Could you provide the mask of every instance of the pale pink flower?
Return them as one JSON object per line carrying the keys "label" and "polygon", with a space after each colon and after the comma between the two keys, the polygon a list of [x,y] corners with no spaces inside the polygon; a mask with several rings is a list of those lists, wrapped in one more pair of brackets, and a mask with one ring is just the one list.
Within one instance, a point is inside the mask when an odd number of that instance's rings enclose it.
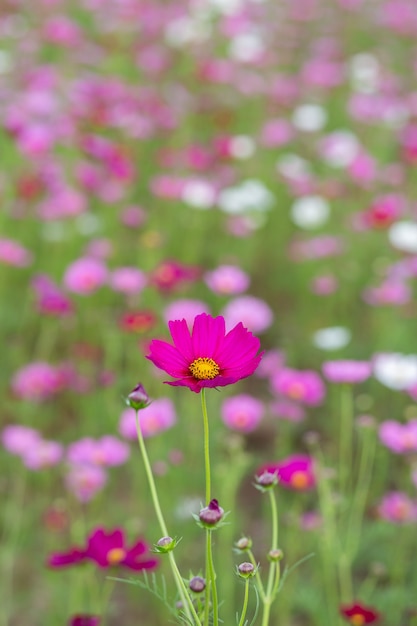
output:
{"label": "pale pink flower", "polygon": [[417,502],[413,500],[405,493],[398,491],[391,491],[384,496],[377,506],[377,511],[380,517],[385,520],[395,524],[405,524],[417,521]]}
{"label": "pale pink flower", "polygon": [[62,460],[64,452],[63,446],[59,442],[53,441],[39,440],[32,446],[23,453],[22,458],[24,465],[29,469],[34,470],[38,470],[56,465]]}
{"label": "pale pink flower", "polygon": [[130,449],[127,444],[110,435],[97,439],[85,438],[73,443],[68,447],[67,456],[69,462],[73,464],[80,465],[116,466],[124,464],[129,457],[130,453]]}
{"label": "pale pink flower", "polygon": [[67,269],[64,275],[63,281],[66,288],[70,291],[83,295],[88,295],[94,292],[106,283],[108,276],[107,268],[99,259],[87,258],[81,258],[73,262]]}
{"label": "pale pink flower", "polygon": [[190,329],[196,316],[202,313],[210,313],[210,308],[208,304],[200,300],[192,299],[180,299],[172,302],[166,306],[163,313],[163,318],[167,324],[170,320],[178,320],[185,319]]}
{"label": "pale pink flower", "polygon": [[323,382],[319,375],[314,371],[310,370],[297,370],[289,368],[284,368],[271,378],[272,390],[289,398],[310,406],[316,406],[321,404],[325,396],[326,390]]}
{"label": "pale pink flower", "polygon": [[379,428],[379,438],[384,445],[392,451],[398,454],[405,454],[411,452],[417,452],[417,420],[413,419],[406,423],[402,424],[393,420],[389,420],[382,422]]}
{"label": "pale pink flower", "polygon": [[247,394],[241,394],[233,397],[226,398],[221,405],[221,417],[226,426],[233,430],[246,433],[250,432],[256,429],[263,417],[265,412],[265,408],[263,402],[254,397]]}
{"label": "pale pink flower", "polygon": [[12,239],[0,238],[0,262],[17,267],[25,267],[31,264],[32,260],[32,254],[18,242]]}
{"label": "pale pink flower", "polygon": [[47,399],[61,390],[63,386],[63,379],[61,371],[45,362],[34,362],[23,367],[16,372],[12,378],[11,385],[14,394],[21,399],[38,402]]}
{"label": "pale pink flower", "polygon": [[233,299],[226,305],[221,314],[225,317],[226,326],[229,330],[234,327],[240,322],[251,332],[256,333],[260,333],[266,330],[272,325],[274,318],[273,311],[265,301],[259,298],[249,295],[245,295]]}
{"label": "pale pink flower", "polygon": [[41,440],[41,436],[39,432],[34,429],[18,424],[11,424],[4,428],[1,435],[1,440],[4,448],[9,452],[16,455],[22,456],[27,453],[30,449],[36,446]]}
{"label": "pale pink flower", "polygon": [[107,472],[100,466],[87,464],[89,465],[71,465],[65,477],[65,483],[67,488],[80,502],[85,503],[90,501],[105,485],[107,481]]}
{"label": "pale pink flower", "polygon": [[295,402],[285,399],[277,400],[271,403],[269,407],[272,416],[285,420],[293,422],[302,422],[306,418],[306,414],[304,408],[299,404]]}
{"label": "pale pink flower", "polygon": [[214,270],[207,272],[204,276],[204,281],[213,292],[218,294],[233,295],[239,294],[247,290],[250,283],[250,279],[247,273],[237,266],[229,265],[221,265]]}
{"label": "pale pink flower", "polygon": [[322,364],[322,370],[326,379],[331,382],[336,383],[356,384],[366,380],[372,375],[372,366],[370,362],[366,361],[344,360],[339,360],[337,361],[328,361]]}
{"label": "pale pink flower", "polygon": [[112,271],[109,277],[109,286],[115,291],[127,294],[136,294],[141,292],[147,283],[146,274],[140,270],[134,267],[121,267]]}
{"label": "pale pink flower", "polygon": [[[154,436],[169,429],[175,424],[177,419],[174,404],[169,398],[160,398],[153,401],[145,408],[141,409],[138,413],[139,422],[142,434],[145,438]],[[121,435],[128,439],[136,440],[137,438],[135,411],[130,408],[124,410],[120,416],[119,425],[119,431]]]}

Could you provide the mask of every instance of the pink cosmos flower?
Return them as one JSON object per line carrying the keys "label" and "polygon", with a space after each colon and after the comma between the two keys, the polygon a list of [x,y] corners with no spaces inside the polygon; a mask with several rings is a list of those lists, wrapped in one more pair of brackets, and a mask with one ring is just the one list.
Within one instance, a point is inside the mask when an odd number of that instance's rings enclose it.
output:
{"label": "pink cosmos flower", "polygon": [[116,269],[110,274],[109,281],[110,287],[115,291],[127,294],[136,294],[142,291],[146,284],[147,280],[145,273],[134,267],[121,267]]}
{"label": "pink cosmos flower", "polygon": [[22,399],[36,402],[45,400],[62,389],[63,383],[61,371],[45,362],[40,362],[31,363],[23,367],[14,374],[11,383],[12,389],[16,396]]}
{"label": "pink cosmos flower", "polygon": [[247,394],[241,394],[236,396],[225,399],[221,406],[221,416],[223,421],[230,429],[241,432],[247,433],[255,430],[264,415],[265,409],[264,404],[259,400],[254,397]]}
{"label": "pink cosmos flower", "polygon": [[71,444],[68,448],[67,457],[69,462],[75,464],[89,464],[99,466],[116,466],[124,464],[129,457],[130,451],[129,446],[123,442],[112,436],[108,435],[96,440],[91,438],[85,438]]}
{"label": "pink cosmos flower", "polygon": [[[154,436],[171,428],[176,422],[176,414],[173,402],[168,398],[160,398],[153,401],[147,406],[139,411],[138,415],[141,431],[144,438]],[[119,431],[121,435],[129,439],[137,440],[135,413],[132,409],[126,409],[121,413],[119,424]]]}
{"label": "pink cosmos flower", "polygon": [[68,266],[63,279],[65,287],[70,291],[83,295],[87,295],[93,293],[107,281],[107,270],[104,264],[97,259],[91,258],[80,258]]}
{"label": "pink cosmos flower", "polygon": [[206,273],[204,276],[204,281],[214,293],[232,295],[239,294],[246,291],[250,283],[249,275],[237,266],[229,265],[221,265],[214,270]]}
{"label": "pink cosmos flower", "polygon": [[335,383],[340,383],[353,384],[363,382],[371,376],[372,372],[372,366],[370,362],[366,361],[344,360],[337,361],[328,361],[323,363],[322,370],[325,377],[328,381]]}
{"label": "pink cosmos flower", "polygon": [[274,318],[273,311],[265,301],[253,296],[245,295],[233,299],[224,307],[223,312],[227,328],[233,328],[241,319],[244,326],[252,332],[261,333],[271,326]]}
{"label": "pink cosmos flower", "polygon": [[17,267],[25,267],[31,264],[32,260],[32,254],[20,244],[12,239],[0,238],[0,262]]}
{"label": "pink cosmos flower", "polygon": [[417,452],[417,420],[415,419],[403,424],[402,424],[393,420],[389,420],[382,422],[379,428],[379,439],[384,445],[392,451],[398,454],[403,454],[411,452]]}
{"label": "pink cosmos flower", "polygon": [[86,464],[81,465],[71,465],[65,478],[66,487],[80,502],[84,503],[88,502],[93,498],[95,494],[103,488],[107,481],[107,474],[103,467]]}
{"label": "pink cosmos flower", "polygon": [[86,560],[90,560],[94,562],[101,568],[105,569],[112,567],[121,565],[126,567],[135,571],[148,570],[154,569],[159,564],[157,560],[149,555],[149,549],[147,545],[143,540],[139,540],[130,547],[128,547],[125,535],[123,529],[117,528],[109,533],[102,528],[97,528],[87,537],[87,543],[85,548],[71,548],[68,552],[52,554],[48,561],[48,565],[53,568],[63,567],[79,563]]}
{"label": "pink cosmos flower", "polygon": [[310,406],[316,406],[322,403],[325,396],[325,387],[323,382],[319,375],[314,371],[310,370],[297,370],[289,368],[284,368],[271,378],[271,384],[273,391],[277,392],[289,398]]}
{"label": "pink cosmos flower", "polygon": [[41,313],[59,316],[66,316],[72,313],[73,309],[72,303],[69,299],[55,284],[47,275],[42,274],[34,277],[32,281],[32,286],[35,292],[37,300],[37,307]]}
{"label": "pink cosmos flower", "polygon": [[254,373],[263,355],[259,354],[260,340],[254,336],[240,323],[226,334],[225,321],[222,316],[214,318],[204,312],[195,318],[191,334],[185,320],[170,321],[169,326],[174,345],[160,340],[153,340],[150,345],[150,355],[146,356],[158,367],[178,380],[166,382],[174,386],[186,386],[191,390],[198,393],[205,387],[211,388],[230,385]]}
{"label": "pink cosmos flower", "polygon": [[315,487],[316,481],[314,470],[313,460],[310,456],[302,454],[294,454],[276,463],[269,463],[262,466],[256,473],[259,476],[266,472],[276,474],[279,479],[279,484],[289,489],[300,491],[306,491]]}
{"label": "pink cosmos flower", "polygon": [[417,502],[413,500],[405,493],[398,491],[393,491],[386,494],[379,503],[377,509],[379,516],[389,522],[397,524],[403,524],[417,521]]}
{"label": "pink cosmos flower", "polygon": [[209,313],[210,311],[208,304],[201,300],[193,299],[180,299],[172,302],[167,305],[163,313],[164,320],[168,323],[171,319],[185,319],[189,328],[191,329],[196,316],[202,313]]}
{"label": "pink cosmos flower", "polygon": [[272,415],[278,418],[294,422],[301,422],[305,419],[306,415],[305,409],[297,403],[290,400],[282,399],[283,400],[278,400],[270,404],[270,411]]}
{"label": "pink cosmos flower", "polygon": [[38,440],[36,444],[22,454],[22,458],[24,465],[31,470],[38,470],[56,465],[62,460],[64,451],[63,446],[59,443],[54,441]]}
{"label": "pink cosmos flower", "polygon": [[37,445],[41,440],[41,436],[39,432],[34,429],[18,424],[10,424],[3,429],[1,436],[1,440],[4,447],[10,453],[21,456],[25,454],[33,447]]}

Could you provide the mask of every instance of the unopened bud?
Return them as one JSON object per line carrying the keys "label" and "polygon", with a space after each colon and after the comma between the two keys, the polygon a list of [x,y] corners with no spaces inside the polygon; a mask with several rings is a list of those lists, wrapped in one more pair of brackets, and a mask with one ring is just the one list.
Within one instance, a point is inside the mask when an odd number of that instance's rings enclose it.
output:
{"label": "unopened bud", "polygon": [[239,575],[243,578],[248,578],[252,577],[255,573],[255,568],[253,564],[249,562],[242,562],[238,567],[238,571]]}
{"label": "unopened bud", "polygon": [[204,578],[203,578],[199,576],[194,576],[189,582],[189,589],[195,593],[200,593],[204,591],[206,586],[206,582],[205,582]]}
{"label": "unopened bud", "polygon": [[262,491],[268,490],[274,488],[278,483],[278,478],[277,474],[268,471],[264,471],[260,476],[256,476],[256,487]]}
{"label": "unopened bud", "polygon": [[176,546],[179,541],[168,536],[164,536],[158,540],[155,546],[154,552],[162,554],[165,554],[172,551]]}
{"label": "unopened bud", "polygon": [[246,537],[243,537],[237,541],[235,545],[237,549],[243,551],[250,550],[252,546],[252,540]]}
{"label": "unopened bud", "polygon": [[149,397],[142,384],[138,383],[128,396],[126,400],[126,403],[135,410],[137,411],[144,408],[149,405]]}
{"label": "unopened bud", "polygon": [[273,549],[269,551],[268,555],[268,559],[271,561],[277,562],[281,561],[284,555],[282,550],[280,549]]}
{"label": "unopened bud", "polygon": [[208,506],[201,509],[199,514],[199,518],[203,525],[208,526],[215,526],[222,518],[224,514],[224,510],[220,507],[217,500],[213,498],[210,502]]}

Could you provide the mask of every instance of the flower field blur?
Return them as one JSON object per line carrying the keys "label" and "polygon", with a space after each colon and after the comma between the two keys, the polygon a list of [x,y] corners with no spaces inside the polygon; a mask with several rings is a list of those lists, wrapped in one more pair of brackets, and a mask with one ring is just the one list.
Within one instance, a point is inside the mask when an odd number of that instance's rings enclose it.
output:
{"label": "flower field blur", "polygon": [[24,623],[34,626],[148,624],[320,626],[417,625],[415,552],[417,521],[417,10],[415,0],[12,0],[0,5],[0,337],[2,342],[0,492],[0,626]]}

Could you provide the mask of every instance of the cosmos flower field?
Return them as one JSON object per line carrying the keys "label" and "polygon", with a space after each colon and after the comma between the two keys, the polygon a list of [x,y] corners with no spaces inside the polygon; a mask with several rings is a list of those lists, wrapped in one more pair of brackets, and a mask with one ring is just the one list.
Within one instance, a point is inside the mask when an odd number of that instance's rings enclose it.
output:
{"label": "cosmos flower field", "polygon": [[417,290],[417,4],[412,0],[6,0],[0,4],[0,328],[2,348],[0,434],[0,626],[112,626],[186,624],[193,626],[364,626],[412,626],[417,624]]}

